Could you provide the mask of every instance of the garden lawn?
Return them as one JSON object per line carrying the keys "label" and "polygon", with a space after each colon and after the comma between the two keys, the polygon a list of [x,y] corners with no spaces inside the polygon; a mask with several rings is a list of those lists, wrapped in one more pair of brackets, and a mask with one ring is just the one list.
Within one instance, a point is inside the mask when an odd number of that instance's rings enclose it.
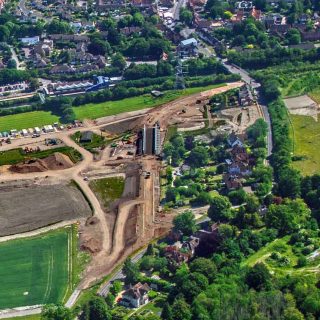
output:
{"label": "garden lawn", "polygon": [[58,303],[63,301],[72,279],[72,273],[69,269],[69,259],[72,255],[72,228],[68,227],[36,237],[9,241],[0,244],[0,276],[2,280],[0,290],[0,309],[51,303]]}
{"label": "garden lawn", "polygon": [[311,116],[294,115],[290,114],[292,124],[294,133],[294,156],[300,156],[305,157],[301,160],[292,162],[294,168],[300,170],[303,175],[311,175],[315,173],[320,173],[320,131],[320,122],[314,120]]}
{"label": "garden lawn", "polygon": [[40,127],[44,125],[51,124],[59,121],[59,117],[55,115],[51,114],[51,112],[45,111],[32,111],[34,112],[29,112],[12,115],[0,116],[0,132],[7,131],[14,129],[20,130],[22,129],[33,128],[37,126]]}
{"label": "garden lawn", "polygon": [[109,101],[101,103],[91,103],[77,107],[73,108],[77,119],[82,120],[86,118],[93,119],[117,114],[121,113],[134,111],[155,107],[168,102],[172,101],[181,97],[189,95],[214,88],[220,87],[225,85],[224,82],[223,84],[213,85],[202,87],[188,88],[184,90],[176,90],[168,91],[161,97],[155,98],[150,94],[134,97],[124,99],[115,101]]}
{"label": "garden lawn", "polygon": [[98,197],[100,201],[106,209],[115,200],[120,198],[124,190],[125,180],[121,177],[113,177],[111,178],[104,178],[91,181],[90,182],[90,187]]}

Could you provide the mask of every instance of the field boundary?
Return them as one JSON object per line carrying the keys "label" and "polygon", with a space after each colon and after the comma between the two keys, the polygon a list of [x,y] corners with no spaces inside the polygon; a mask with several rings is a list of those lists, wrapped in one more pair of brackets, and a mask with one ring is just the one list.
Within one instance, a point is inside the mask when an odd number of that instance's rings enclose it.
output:
{"label": "field boundary", "polygon": [[18,234],[0,237],[0,243],[18,239],[29,238],[37,236],[47,232],[66,227],[70,226],[79,222],[79,219],[73,219],[75,220],[70,220],[56,223],[45,227],[30,231]]}

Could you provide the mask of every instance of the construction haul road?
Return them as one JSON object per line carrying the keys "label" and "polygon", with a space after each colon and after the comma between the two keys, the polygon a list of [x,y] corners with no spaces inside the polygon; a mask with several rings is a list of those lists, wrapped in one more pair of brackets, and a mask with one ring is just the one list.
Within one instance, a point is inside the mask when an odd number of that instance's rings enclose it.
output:
{"label": "construction haul road", "polygon": [[[100,234],[102,241],[102,250],[93,255],[80,283],[66,305],[71,308],[82,289],[87,288],[99,279],[108,274],[134,250],[147,244],[155,235],[154,226],[160,229],[169,228],[171,224],[160,220],[155,221],[155,207],[159,205],[159,200],[155,193],[155,185],[158,185],[160,166],[158,161],[154,157],[132,160],[140,164],[142,169],[151,173],[150,179],[145,179],[141,174],[139,196],[135,199],[122,203],[119,207],[114,229],[112,229],[103,208],[84,177],[87,172],[108,170],[106,160],[94,161],[93,154],[83,148],[73,141],[69,136],[78,131],[85,131],[90,130],[96,132],[107,125],[118,123],[124,120],[140,118],[138,123],[160,122],[164,132],[177,112],[183,108],[195,108],[196,100],[207,101],[212,95],[226,91],[232,88],[239,87],[242,83],[238,82],[215,89],[210,90],[179,99],[156,108],[122,114],[115,116],[106,117],[93,123],[87,122],[84,127],[72,129],[68,131],[50,133],[38,138],[24,138],[12,140],[12,144],[0,146],[0,152],[25,146],[31,143],[39,142],[47,138],[58,138],[66,145],[78,151],[82,156],[82,161],[68,169],[33,173],[5,173],[0,176],[0,183],[18,180],[28,180],[51,179],[58,181],[75,181],[91,205],[94,217],[99,221]],[[136,228],[139,232],[135,246],[128,248],[124,237],[126,224],[131,209],[136,206],[140,208],[140,221]],[[0,317],[11,317],[10,312],[5,315],[0,313]],[[43,232],[43,230],[32,231],[32,235]],[[10,240],[23,235],[10,236]],[[21,315],[26,315],[27,310],[23,310]],[[30,313],[36,312],[30,308]],[[17,311],[11,314],[17,315]]]}

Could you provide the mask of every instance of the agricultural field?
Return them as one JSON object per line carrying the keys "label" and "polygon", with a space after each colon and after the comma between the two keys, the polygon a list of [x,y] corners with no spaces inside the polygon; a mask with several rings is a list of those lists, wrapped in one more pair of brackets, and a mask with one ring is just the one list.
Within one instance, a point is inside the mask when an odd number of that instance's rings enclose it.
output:
{"label": "agricultural field", "polygon": [[27,239],[13,240],[0,244],[0,275],[3,280],[0,290],[0,309],[39,304],[63,302],[66,298],[66,294],[70,291],[72,285],[72,259],[73,255],[72,250],[73,247],[72,242],[74,238],[71,234],[74,232],[72,226],[39,236]]}
{"label": "agricultural field", "polygon": [[80,153],[72,148],[70,147],[59,147],[57,148],[49,149],[41,151],[30,153],[32,154],[24,154],[21,148],[17,149],[13,149],[6,151],[0,152],[1,157],[0,158],[0,166],[3,165],[11,165],[23,162],[24,160],[32,158],[42,159],[47,157],[56,152],[59,152],[64,154],[68,156],[73,163],[76,163],[80,161],[82,157]]}
{"label": "agricultural field", "polygon": [[290,114],[291,124],[292,122],[293,133],[292,133],[294,144],[294,159],[293,164],[294,168],[300,170],[303,175],[310,175],[320,172],[320,138],[319,140],[320,132],[320,122],[314,120],[311,116],[295,115]]}
{"label": "agricultural field", "polygon": [[51,124],[59,121],[59,117],[47,111],[34,111],[32,112],[28,112],[19,114],[3,116],[0,117],[0,132],[7,131],[14,129],[20,130],[26,128],[38,126],[40,127],[44,125]]}
{"label": "agricultural field", "polygon": [[90,182],[90,187],[98,197],[100,201],[103,205],[107,209],[111,203],[117,199],[121,197],[124,190],[125,182],[124,178],[120,177],[113,177],[111,178],[105,178],[94,180]]}

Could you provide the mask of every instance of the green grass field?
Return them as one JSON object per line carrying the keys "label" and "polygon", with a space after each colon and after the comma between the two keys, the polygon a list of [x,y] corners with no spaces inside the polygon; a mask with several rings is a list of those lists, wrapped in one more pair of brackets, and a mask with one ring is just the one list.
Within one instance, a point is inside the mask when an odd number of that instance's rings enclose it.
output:
{"label": "green grass field", "polygon": [[70,269],[70,259],[72,262],[72,238],[73,228],[69,227],[32,238],[16,240],[11,241],[0,244],[0,276],[2,280],[0,290],[0,309],[39,304],[63,302],[66,298],[66,293],[70,291],[70,287],[72,284],[72,273]]}
{"label": "green grass field", "polygon": [[151,108],[174,100],[178,98],[196,93],[225,85],[226,84],[221,84],[217,85],[213,85],[202,87],[188,88],[184,90],[177,90],[167,91],[162,97],[156,98],[152,97],[151,94],[128,98],[116,101],[111,101],[100,103],[94,104],[92,103],[77,107],[73,108],[77,119],[81,120],[86,118],[93,119],[117,114],[125,112],[135,111],[140,110],[147,108]]}
{"label": "green grass field", "polygon": [[106,178],[90,181],[90,187],[98,197],[102,203],[105,208],[106,208],[115,200],[120,198],[124,190],[124,179],[121,177],[113,177],[111,178]]}
{"label": "green grass field", "polygon": [[4,116],[0,116],[0,132],[7,131],[14,129],[20,130],[38,126],[40,127],[44,125],[51,124],[59,121],[59,116],[53,115],[47,111],[34,111],[32,112],[28,112],[19,114]]}
{"label": "green grass field", "polygon": [[[96,104],[92,103],[73,108],[77,119],[81,120],[86,118],[93,119],[101,117],[113,115],[125,112],[141,110],[142,109],[154,107],[176,99],[180,97],[207,90],[225,85],[223,82],[222,84],[212,85],[204,87],[200,87],[188,88],[184,90],[174,90],[166,92],[163,97],[157,98],[153,98],[150,94],[114,101],[110,101]],[[59,117],[47,111],[34,111],[14,115],[2,116],[0,118],[0,132],[7,131],[14,129],[20,130],[26,128],[47,125],[55,122],[59,122]]]}
{"label": "green grass field", "polygon": [[320,138],[320,122],[318,121],[316,122],[313,118],[309,116],[295,115],[290,114],[290,116],[294,132],[294,156],[302,157],[302,159],[297,161],[292,161],[293,165],[296,169],[300,170],[303,175],[311,175],[315,173],[320,173]]}
{"label": "green grass field", "polygon": [[21,148],[17,149],[13,149],[6,151],[0,152],[0,166],[3,165],[9,165],[16,164],[22,162],[27,159],[34,158],[40,158],[38,159],[44,158],[54,153],[55,152],[60,152],[66,155],[70,158],[70,160],[76,163],[80,161],[82,157],[80,153],[72,148],[70,147],[57,147],[59,148],[55,148],[41,151],[32,153],[30,154],[25,154],[23,153]]}

